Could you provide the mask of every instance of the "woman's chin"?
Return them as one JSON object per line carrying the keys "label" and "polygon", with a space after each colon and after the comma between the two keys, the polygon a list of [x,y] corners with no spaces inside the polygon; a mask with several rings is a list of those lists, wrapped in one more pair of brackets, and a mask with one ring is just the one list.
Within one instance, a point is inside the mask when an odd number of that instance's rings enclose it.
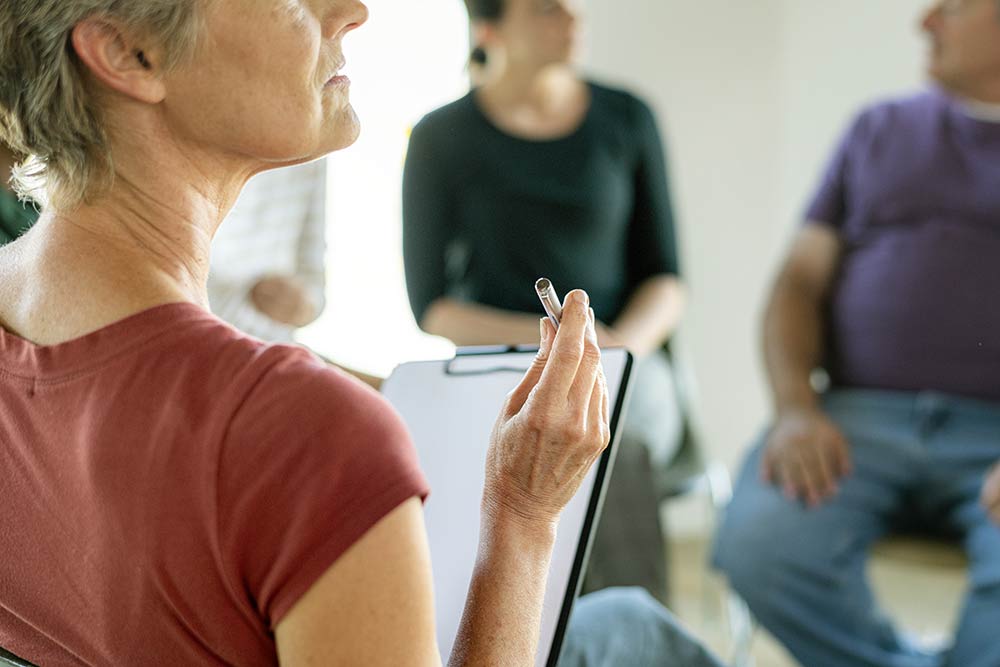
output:
{"label": "woman's chin", "polygon": [[359,120],[352,107],[348,106],[344,111],[338,112],[336,120],[328,125],[329,129],[324,135],[320,148],[321,154],[326,154],[347,148],[355,143],[359,137],[361,129]]}

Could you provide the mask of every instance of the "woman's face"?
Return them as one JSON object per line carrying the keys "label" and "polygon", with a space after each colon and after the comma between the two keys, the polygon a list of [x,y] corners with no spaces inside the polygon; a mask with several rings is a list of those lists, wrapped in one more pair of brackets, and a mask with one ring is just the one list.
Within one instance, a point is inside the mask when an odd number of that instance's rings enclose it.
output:
{"label": "woman's face", "polygon": [[367,8],[358,0],[215,0],[206,4],[205,33],[195,59],[165,76],[167,117],[176,132],[198,144],[261,163],[288,163],[314,158],[352,144],[359,134],[359,123],[349,99],[349,80],[342,75],[344,36],[367,20]]}
{"label": "woman's face", "polygon": [[503,43],[508,63],[538,66],[572,62],[578,47],[579,27],[577,0],[507,0],[504,12],[496,26],[496,33]]}

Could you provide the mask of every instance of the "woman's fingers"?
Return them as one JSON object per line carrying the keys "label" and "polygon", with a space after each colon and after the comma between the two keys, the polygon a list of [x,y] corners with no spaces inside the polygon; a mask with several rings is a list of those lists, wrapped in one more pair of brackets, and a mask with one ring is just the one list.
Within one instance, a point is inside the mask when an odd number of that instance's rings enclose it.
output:
{"label": "woman's fingers", "polygon": [[548,406],[563,406],[575,380],[584,352],[584,342],[589,322],[589,299],[584,291],[574,290],[567,295],[559,328],[552,343],[552,349],[539,381],[536,393],[537,400]]}
{"label": "woman's fingers", "polygon": [[540,318],[540,345],[539,350],[525,374],[519,383],[510,393],[505,404],[504,415],[509,418],[516,414],[522,409],[531,392],[538,383],[547,364],[550,356],[555,331],[553,326],[547,318]]}
{"label": "woman's fingers", "polygon": [[592,395],[594,387],[598,379],[598,374],[602,371],[601,358],[601,353],[598,343],[593,315],[593,311],[588,312],[588,322],[583,343],[583,348],[575,379],[568,396],[570,406],[580,406],[587,405]]}
{"label": "woman's fingers", "polygon": [[607,391],[606,384],[603,380],[603,373],[599,373],[592,386],[587,416],[588,426],[588,434],[598,439],[600,452],[607,447],[610,439],[610,429],[606,415]]}
{"label": "woman's fingers", "polygon": [[600,370],[600,380],[603,387],[602,412],[604,421],[610,425],[610,394],[606,376],[602,367]]}

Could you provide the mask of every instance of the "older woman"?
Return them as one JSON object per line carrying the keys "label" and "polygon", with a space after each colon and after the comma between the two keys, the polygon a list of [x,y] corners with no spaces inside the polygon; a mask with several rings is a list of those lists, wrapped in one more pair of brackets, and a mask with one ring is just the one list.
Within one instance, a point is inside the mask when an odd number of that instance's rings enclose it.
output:
{"label": "older woman", "polygon": [[[0,533],[0,646],[43,664],[437,665],[430,571],[419,500],[428,492],[401,422],[377,395],[294,347],[266,345],[232,330],[207,312],[205,289],[210,239],[248,177],[264,169],[303,162],[351,144],[359,132],[343,69],[342,40],[368,16],[357,0],[38,0],[0,5],[0,137],[33,158],[19,168],[18,188],[47,202],[34,229],[0,251],[0,488],[5,504]],[[608,440],[607,397],[587,294],[573,292],[558,334],[544,323],[538,359],[503,407],[495,428],[484,496],[480,555],[453,664],[529,664],[534,656],[547,563],[560,511]]]}

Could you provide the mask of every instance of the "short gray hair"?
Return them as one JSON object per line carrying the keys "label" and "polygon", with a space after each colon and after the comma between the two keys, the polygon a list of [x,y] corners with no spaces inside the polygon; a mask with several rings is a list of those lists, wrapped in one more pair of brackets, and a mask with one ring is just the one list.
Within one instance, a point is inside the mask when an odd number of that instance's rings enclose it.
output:
{"label": "short gray hair", "polygon": [[208,0],[5,0],[0,3],[0,139],[16,152],[30,157],[15,169],[14,185],[20,194],[67,209],[74,208],[113,183],[114,168],[103,121],[92,90],[87,87],[81,64],[71,43],[72,30],[80,21],[93,16],[104,16],[149,37],[165,51],[163,66],[167,71],[193,56],[199,41],[201,8]]}

